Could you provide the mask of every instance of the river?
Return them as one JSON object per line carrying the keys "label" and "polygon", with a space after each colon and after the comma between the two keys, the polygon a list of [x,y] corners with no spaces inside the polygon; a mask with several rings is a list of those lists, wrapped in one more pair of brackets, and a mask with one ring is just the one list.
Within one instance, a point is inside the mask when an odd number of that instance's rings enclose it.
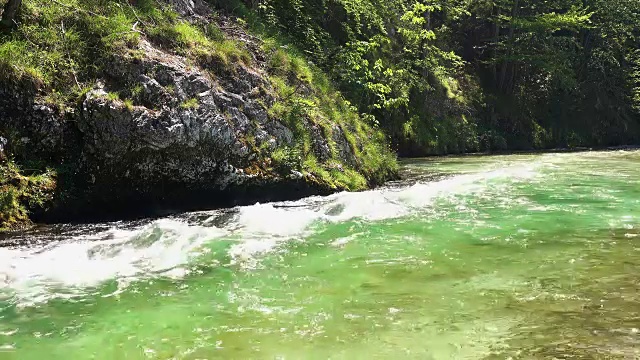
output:
{"label": "river", "polygon": [[274,204],[264,204],[128,223],[48,227],[13,239],[18,245],[0,248],[0,359],[393,359],[441,359],[640,358],[640,151],[616,151],[552,154],[450,157],[406,161],[403,166],[406,179],[381,189],[359,193],[345,193]]}

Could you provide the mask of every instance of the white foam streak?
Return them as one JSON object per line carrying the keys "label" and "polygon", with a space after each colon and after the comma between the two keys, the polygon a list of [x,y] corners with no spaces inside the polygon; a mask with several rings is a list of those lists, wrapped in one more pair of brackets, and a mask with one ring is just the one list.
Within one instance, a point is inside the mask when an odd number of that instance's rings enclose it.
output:
{"label": "white foam streak", "polygon": [[49,248],[23,249],[0,249],[0,273],[4,279],[4,284],[0,282],[0,290],[4,287],[13,290],[21,300],[39,301],[47,298],[48,294],[55,293],[59,296],[82,293],[82,288],[98,285],[105,281],[113,279],[139,278],[147,276],[181,274],[186,273],[179,268],[194,257],[203,243],[224,234],[223,230],[189,225],[175,220],[163,219],[137,230],[123,230],[113,229],[88,238],[62,243]]}
{"label": "white foam streak", "polygon": [[345,207],[344,211],[334,219],[341,221],[357,218],[362,218],[368,220],[380,220],[396,218],[422,211],[433,204],[435,199],[473,193],[479,193],[491,189],[494,184],[489,183],[490,180],[501,178],[513,181],[520,181],[529,179],[538,174],[535,170],[537,164],[507,168],[486,172],[461,175],[435,182],[420,183],[398,190],[384,190],[345,194],[339,195],[336,202]]}
{"label": "white foam streak", "polygon": [[240,208],[238,220],[238,225],[244,234],[258,235],[262,234],[284,236],[289,236],[299,234],[309,227],[319,216],[317,212],[303,207],[276,208],[273,204],[258,204]]}
{"label": "white foam streak", "polygon": [[[321,198],[304,199],[300,201],[276,204],[258,204],[241,208],[236,223],[245,240],[231,249],[231,256],[246,264],[255,264],[250,260],[256,255],[270,251],[284,241],[304,237],[313,225],[325,222],[338,223],[352,220],[379,221],[398,218],[423,212],[432,205],[435,199],[469,193],[478,193],[491,188],[490,180],[501,178],[516,181],[529,179],[537,174],[535,170],[538,164],[534,163],[524,166],[514,166],[485,172],[461,175],[435,182],[417,184],[397,190],[384,189],[355,193],[344,192]],[[321,205],[313,205],[317,201]]]}

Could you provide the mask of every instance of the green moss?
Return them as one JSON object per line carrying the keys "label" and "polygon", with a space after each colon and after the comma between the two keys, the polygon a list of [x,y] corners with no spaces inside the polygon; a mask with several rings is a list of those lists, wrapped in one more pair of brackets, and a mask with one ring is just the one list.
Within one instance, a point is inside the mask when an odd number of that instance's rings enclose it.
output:
{"label": "green moss", "polygon": [[[355,108],[341,96],[321,70],[309,63],[292,48],[279,46],[275,39],[267,39],[262,46],[264,51],[269,54],[267,61],[271,85],[277,99],[269,109],[269,115],[280,121],[293,131],[296,142],[295,146],[303,163],[294,164],[282,153],[292,148],[276,150],[272,156],[275,162],[301,166],[302,170],[310,174],[320,183],[329,188],[352,190],[362,190],[369,184],[379,184],[394,176],[397,171],[397,164],[395,156],[385,144],[387,140],[380,130],[366,124]],[[357,168],[352,168],[343,163],[333,137],[332,126],[339,125],[358,160]],[[330,158],[323,162],[319,161],[312,150],[310,131],[311,126],[319,127],[330,149]]]}
{"label": "green moss", "polygon": [[136,85],[132,88],[130,90],[131,96],[135,98],[139,98],[142,94],[144,90],[142,85],[138,85],[140,84]]}
{"label": "green moss", "polygon": [[186,21],[178,21],[174,23],[164,23],[149,29],[149,36],[157,43],[164,46],[181,52],[187,54],[190,49],[199,48],[210,48],[213,46],[213,42],[209,37],[208,38],[200,28]]}
{"label": "green moss", "polygon": [[353,191],[363,190],[367,188],[368,185],[366,180],[363,175],[350,168],[345,169],[332,169],[330,173],[336,184],[341,187]]}
{"label": "green moss", "polygon": [[216,70],[218,70],[230,67],[234,63],[241,62],[247,65],[251,63],[251,57],[244,44],[238,41],[228,39],[222,34],[220,30],[216,31],[217,27],[213,24],[208,25],[202,29],[195,25],[185,21],[179,21],[175,23],[166,23],[155,27],[149,30],[149,36],[157,43],[161,45],[193,59],[198,63],[206,67],[212,67]]}
{"label": "green moss", "polygon": [[23,175],[19,167],[12,161],[0,163],[0,231],[18,229],[29,225],[30,221],[28,215],[30,210],[45,207],[53,198],[53,194],[56,188],[55,175],[52,170],[47,170],[42,173],[27,176]]}
{"label": "green moss", "polygon": [[218,25],[212,22],[212,23],[207,24],[205,28],[205,32],[207,37],[214,41],[219,42],[223,42],[226,38],[224,32],[220,29]]}
{"label": "green moss", "polygon": [[246,47],[242,42],[230,40],[223,40],[225,41],[215,43],[215,48],[218,52],[222,54],[230,61],[239,61],[247,65],[251,65],[251,57]]}
{"label": "green moss", "polygon": [[194,98],[190,98],[192,99],[185,100],[180,106],[181,108],[186,109],[196,109],[200,106],[199,105],[198,99]]}
{"label": "green moss", "polygon": [[286,175],[284,172],[292,170],[302,170],[302,158],[301,151],[299,147],[293,147],[285,146],[276,149],[271,153],[271,157],[272,163],[276,170]]}
{"label": "green moss", "polygon": [[291,58],[290,64],[291,72],[295,75],[298,80],[309,84],[313,82],[313,73],[309,66],[303,58],[296,56]]}
{"label": "green moss", "polygon": [[289,67],[289,56],[284,50],[280,49],[276,49],[271,55],[268,60],[268,68],[271,73],[282,76],[287,74]]}
{"label": "green moss", "polygon": [[134,107],[134,104],[132,100],[130,99],[125,99],[123,102],[124,105],[127,110],[132,111],[133,111]]}

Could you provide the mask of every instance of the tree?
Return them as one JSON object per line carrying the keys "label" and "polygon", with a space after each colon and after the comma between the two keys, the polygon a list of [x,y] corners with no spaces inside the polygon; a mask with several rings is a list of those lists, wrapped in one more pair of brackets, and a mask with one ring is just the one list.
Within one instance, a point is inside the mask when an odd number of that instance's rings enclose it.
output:
{"label": "tree", "polygon": [[4,9],[0,23],[1,26],[6,29],[12,28],[15,22],[14,20],[21,6],[23,0],[8,0],[4,7]]}

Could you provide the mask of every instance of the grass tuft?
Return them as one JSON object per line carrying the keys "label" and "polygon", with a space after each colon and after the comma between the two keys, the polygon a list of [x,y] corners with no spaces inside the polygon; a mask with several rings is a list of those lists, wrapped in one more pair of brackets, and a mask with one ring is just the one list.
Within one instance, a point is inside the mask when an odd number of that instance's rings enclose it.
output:
{"label": "grass tuft", "polygon": [[198,99],[195,98],[191,98],[183,102],[180,106],[183,109],[196,109],[200,106],[199,105]]}

